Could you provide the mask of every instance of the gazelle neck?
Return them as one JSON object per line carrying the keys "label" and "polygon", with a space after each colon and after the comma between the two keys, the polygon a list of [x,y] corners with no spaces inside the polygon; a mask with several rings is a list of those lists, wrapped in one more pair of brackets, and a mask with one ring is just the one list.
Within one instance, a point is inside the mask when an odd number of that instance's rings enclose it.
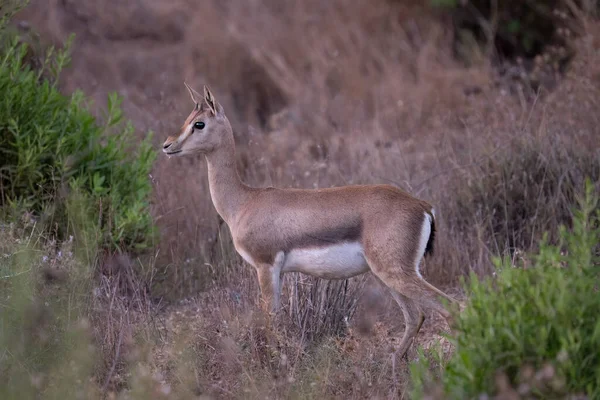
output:
{"label": "gazelle neck", "polygon": [[218,213],[230,227],[241,207],[249,195],[250,190],[248,186],[243,183],[240,178],[236,168],[235,153],[235,146],[232,132],[229,137],[227,137],[223,145],[212,152],[206,155],[210,192],[213,203]]}

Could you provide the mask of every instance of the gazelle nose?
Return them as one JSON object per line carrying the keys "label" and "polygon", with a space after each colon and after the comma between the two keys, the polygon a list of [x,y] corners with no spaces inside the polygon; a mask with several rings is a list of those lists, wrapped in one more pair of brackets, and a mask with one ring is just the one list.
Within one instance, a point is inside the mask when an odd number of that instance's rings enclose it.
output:
{"label": "gazelle nose", "polygon": [[173,144],[171,143],[164,143],[163,148],[163,149],[167,149]]}

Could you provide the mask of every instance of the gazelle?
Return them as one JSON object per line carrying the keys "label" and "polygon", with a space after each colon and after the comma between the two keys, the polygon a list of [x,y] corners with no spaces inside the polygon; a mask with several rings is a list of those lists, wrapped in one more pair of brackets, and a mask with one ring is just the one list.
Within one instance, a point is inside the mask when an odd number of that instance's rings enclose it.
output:
{"label": "gazelle", "polygon": [[455,300],[424,280],[419,270],[421,259],[433,251],[435,224],[434,210],[431,205],[389,185],[359,185],[322,189],[290,189],[249,187],[241,181],[235,166],[235,147],[232,129],[222,107],[205,85],[203,96],[185,84],[195,105],[178,134],[167,137],[162,150],[169,156],[203,154],[207,160],[210,192],[216,210],[229,227],[236,250],[257,272],[263,304],[271,313],[279,310],[282,275],[287,272],[298,272],[326,279],[345,279],[370,271],[382,283],[389,288],[393,297],[402,309],[405,320],[405,333],[396,351],[403,356],[420,329],[425,317],[419,306],[432,307],[450,322],[451,314],[443,305],[440,298],[457,305]]}

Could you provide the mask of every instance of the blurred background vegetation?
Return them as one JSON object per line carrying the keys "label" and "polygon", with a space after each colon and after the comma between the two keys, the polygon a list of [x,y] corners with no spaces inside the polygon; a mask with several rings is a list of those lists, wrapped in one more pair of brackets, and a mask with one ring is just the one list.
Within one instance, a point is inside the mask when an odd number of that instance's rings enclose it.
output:
{"label": "blurred background vegetation", "polygon": [[[288,1],[145,1],[0,0],[0,398],[433,398],[599,398],[600,376],[598,307],[600,148],[600,2],[589,0],[517,1],[474,0]],[[356,183],[392,183],[435,204],[440,223],[436,254],[424,267],[427,278],[468,303],[449,339],[438,335],[448,327],[431,314],[407,359],[396,360],[392,350],[404,327],[400,311],[368,276],[342,281],[322,281],[294,274],[285,277],[284,316],[271,326],[257,308],[258,287],[253,270],[243,264],[211,204],[203,159],[167,159],[156,154],[166,136],[177,130],[191,106],[182,81],[197,87],[208,82],[233,123],[238,147],[237,165],[244,180],[252,185],[311,188]]]}

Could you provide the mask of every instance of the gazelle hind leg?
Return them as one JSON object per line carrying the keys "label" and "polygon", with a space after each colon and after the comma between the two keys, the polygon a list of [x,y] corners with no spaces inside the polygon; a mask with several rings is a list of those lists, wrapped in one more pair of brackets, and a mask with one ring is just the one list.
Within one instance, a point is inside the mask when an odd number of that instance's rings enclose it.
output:
{"label": "gazelle hind leg", "polygon": [[423,278],[415,273],[407,276],[403,274],[401,278],[388,278],[389,284],[404,295],[424,307],[433,309],[442,315],[450,326],[452,325],[452,314],[444,305],[441,299],[445,299],[451,307],[458,304],[458,302],[446,294],[429,283]]}
{"label": "gazelle hind leg", "polygon": [[445,307],[440,299],[441,298],[445,299],[452,307],[457,306],[458,302],[426,281],[420,275],[414,267],[406,264],[397,264],[391,268],[385,265],[383,260],[379,260],[374,254],[370,259],[371,271],[387,286],[425,308],[433,309],[442,315],[451,327],[452,323],[452,314]]}
{"label": "gazelle hind leg", "polygon": [[398,292],[393,288],[388,286],[380,279],[375,274],[375,276],[382,286],[386,288],[400,307],[403,313],[405,324],[405,328],[403,336],[396,350],[396,355],[403,357],[407,352],[413,340],[420,330],[425,318],[423,313],[416,303],[411,299]]}
{"label": "gazelle hind leg", "polygon": [[402,357],[406,354],[410,346],[420,330],[425,319],[424,315],[415,302],[407,297],[391,289],[390,291],[392,295],[401,308],[404,316],[405,324],[405,331],[396,351],[396,354]]}

